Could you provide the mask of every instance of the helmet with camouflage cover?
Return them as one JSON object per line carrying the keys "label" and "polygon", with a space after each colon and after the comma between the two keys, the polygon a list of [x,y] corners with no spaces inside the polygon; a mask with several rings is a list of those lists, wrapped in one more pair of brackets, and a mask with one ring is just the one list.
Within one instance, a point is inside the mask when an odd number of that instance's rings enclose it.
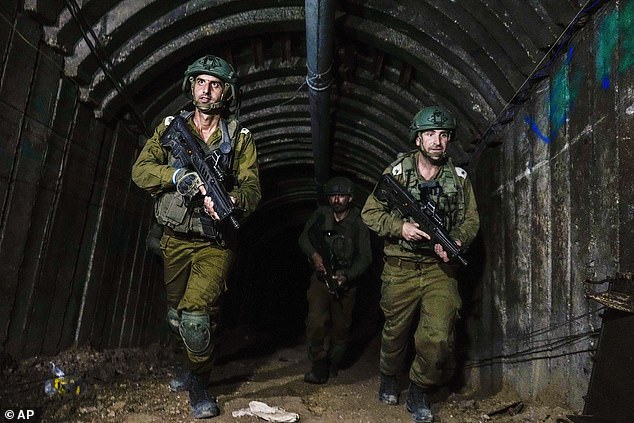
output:
{"label": "helmet with camouflage cover", "polygon": [[[192,83],[197,75],[203,74],[214,76],[222,80],[225,84],[221,100],[209,106],[210,110],[220,109],[224,107],[233,107],[237,102],[238,78],[236,73],[232,66],[225,60],[219,57],[211,55],[206,55],[194,61],[185,71],[182,86],[183,93],[192,100]],[[200,105],[194,104],[198,107]]]}
{"label": "helmet with camouflage cover", "polygon": [[337,176],[330,179],[326,182],[324,191],[326,195],[353,195],[354,187],[353,183],[350,179],[341,176]]}
{"label": "helmet with camouflage cover", "polygon": [[418,133],[421,131],[437,129],[445,129],[453,132],[456,128],[456,121],[453,115],[446,109],[440,106],[432,106],[423,108],[415,115],[409,128],[410,132],[410,141],[414,141]]}

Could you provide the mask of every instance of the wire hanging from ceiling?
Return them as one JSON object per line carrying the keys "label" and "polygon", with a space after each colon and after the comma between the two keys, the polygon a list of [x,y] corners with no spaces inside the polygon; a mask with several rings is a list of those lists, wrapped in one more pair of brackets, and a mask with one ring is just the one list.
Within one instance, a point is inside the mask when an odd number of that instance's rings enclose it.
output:
{"label": "wire hanging from ceiling", "polygon": [[568,46],[571,39],[575,32],[583,26],[584,22],[580,22],[591,14],[596,12],[602,4],[609,0],[588,0],[567,26],[562,33],[545,54],[533,70],[498,114],[479,139],[477,147],[470,155],[470,163],[474,163],[487,146],[486,139],[495,132],[502,125],[511,121],[514,117],[518,107],[528,98],[528,91],[539,81],[548,76],[552,66],[563,49]]}
{"label": "wire hanging from ceiling", "polygon": [[111,82],[116,90],[124,99],[130,109],[133,118],[139,126],[144,134],[149,137],[151,133],[146,125],[142,115],[138,110],[132,98],[128,92],[123,81],[116,74],[113,69],[113,66],[103,46],[89,24],[86,21],[82,14],[79,6],[75,0],[65,0],[66,5],[71,15],[77,24],[84,40],[91,51],[96,58],[100,67],[106,76]]}

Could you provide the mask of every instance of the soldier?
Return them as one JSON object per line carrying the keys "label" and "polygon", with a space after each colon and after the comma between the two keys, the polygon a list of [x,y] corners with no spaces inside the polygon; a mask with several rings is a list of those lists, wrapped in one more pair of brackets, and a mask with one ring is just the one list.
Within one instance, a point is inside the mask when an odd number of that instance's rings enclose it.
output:
{"label": "soldier", "polygon": [[[379,400],[390,405],[398,404],[398,387],[396,375],[405,365],[411,322],[418,321],[414,334],[415,356],[409,370],[409,390],[406,405],[415,422],[433,422],[433,415],[427,396],[428,391],[441,382],[443,365],[452,358],[454,342],[454,327],[461,304],[456,277],[456,265],[450,262],[441,245],[432,243],[429,235],[420,229],[417,224],[404,219],[392,210],[388,204],[379,201],[373,192],[368,198],[362,210],[362,218],[369,228],[384,238],[384,264],[380,305],[385,315],[380,356],[380,377]],[[417,149],[402,155],[383,172],[392,174],[415,198],[421,198],[425,189],[437,203],[447,229],[457,244],[466,247],[474,240],[479,228],[479,217],[473,189],[465,171],[453,165],[446,152],[447,146],[455,134],[456,123],[454,118],[445,108],[434,106],[421,109],[414,117],[410,127],[410,141],[415,141]]]}
{"label": "soldier", "polygon": [[356,282],[368,267],[371,261],[369,230],[361,220],[359,209],[352,205],[353,195],[353,183],[345,177],[333,177],[326,183],[325,192],[328,197],[329,206],[321,206],[314,211],[306,223],[299,239],[300,248],[309,259],[314,269],[307,294],[308,304],[307,328],[306,332],[308,356],[312,364],[311,370],[303,376],[305,382],[319,384],[327,382],[329,376],[336,376],[346,353],[350,337],[350,330],[357,289]]}
{"label": "soldier", "polygon": [[[132,168],[132,179],[141,188],[149,192],[155,199],[155,218],[165,229],[160,244],[164,260],[164,274],[168,305],[167,318],[177,340],[185,352],[185,366],[169,384],[172,391],[188,390],[192,413],[195,418],[216,417],[220,412],[216,400],[207,391],[215,344],[214,333],[218,322],[219,298],[226,288],[226,281],[234,258],[235,248],[221,230],[218,221],[219,217],[200,177],[195,171],[186,168],[161,145],[160,138],[173,118],[168,116],[156,129],[152,137],[148,140]],[[182,114],[192,134],[206,153],[218,150],[221,164],[227,175],[227,189],[235,206],[247,215],[255,209],[261,197],[256,148],[252,135],[247,128],[240,128],[239,122],[231,117],[237,105],[237,76],[231,65],[222,58],[207,55],[193,62],[185,72],[182,87],[184,94],[193,101],[195,111]],[[211,222],[212,230],[202,228],[202,219]]]}

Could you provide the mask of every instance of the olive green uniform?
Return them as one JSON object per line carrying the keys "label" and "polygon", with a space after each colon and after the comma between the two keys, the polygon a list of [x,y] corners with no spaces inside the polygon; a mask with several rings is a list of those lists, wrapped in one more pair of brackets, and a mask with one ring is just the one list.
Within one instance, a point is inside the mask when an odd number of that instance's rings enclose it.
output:
{"label": "olive green uniform", "polygon": [[[168,318],[171,328],[184,339],[190,367],[195,373],[204,373],[211,368],[214,349],[214,334],[218,317],[218,299],[226,288],[226,282],[233,259],[234,253],[219,236],[213,239],[204,238],[200,217],[204,213],[201,201],[185,202],[183,196],[176,191],[172,178],[175,171],[174,158],[160,143],[160,138],[171,120],[167,118],[156,129],[152,137],[148,140],[132,168],[132,179],[137,185],[150,193],[155,199],[155,215],[158,222],[166,228],[159,244],[164,256],[164,276],[169,309]],[[233,146],[234,157],[229,172],[235,176],[235,187],[228,193],[236,199],[236,207],[244,211],[244,217],[255,209],[261,197],[256,147],[251,133],[246,129],[239,129],[237,121],[229,121],[227,127]],[[220,127],[205,142],[200,138],[191,118],[188,118],[188,124],[195,138],[207,153],[218,148],[222,140],[222,131]]]}
{"label": "olive green uniform", "polygon": [[[336,261],[341,264],[336,273],[345,275],[347,288],[337,297],[328,291],[326,284],[317,278],[316,271],[312,275],[307,293],[308,305],[308,314],[306,320],[306,334],[309,359],[314,362],[328,357],[333,365],[338,366],[343,358],[349,338],[357,289],[355,283],[368,267],[371,261],[371,253],[369,231],[361,219],[359,209],[352,205],[347,216],[339,222],[335,221],[331,206],[322,206],[315,210],[306,223],[299,239],[300,248],[309,259],[314,252],[318,251],[327,264],[329,259],[319,246],[328,243],[330,251],[336,256]],[[330,336],[331,346],[328,353],[325,348],[325,342],[328,335]]]}
{"label": "olive green uniform", "polygon": [[[454,338],[454,326],[461,304],[455,273],[456,265],[444,263],[434,252],[432,241],[407,242],[402,237],[403,218],[371,194],[363,207],[362,218],[369,228],[385,238],[384,251],[386,262],[382,273],[381,306],[385,316],[380,357],[380,371],[386,375],[395,375],[404,367],[411,325],[418,318],[414,339],[416,354],[409,372],[410,380],[423,388],[441,383],[443,365],[452,357]],[[450,159],[440,170],[435,179],[442,188],[442,195],[435,199],[445,218],[445,224],[453,239],[460,240],[465,248],[474,240],[479,228],[479,219],[474,192],[465,171],[453,166]],[[401,156],[383,172],[390,173],[417,198],[420,198],[419,183],[426,182],[418,173],[416,164],[419,152],[415,150]]]}

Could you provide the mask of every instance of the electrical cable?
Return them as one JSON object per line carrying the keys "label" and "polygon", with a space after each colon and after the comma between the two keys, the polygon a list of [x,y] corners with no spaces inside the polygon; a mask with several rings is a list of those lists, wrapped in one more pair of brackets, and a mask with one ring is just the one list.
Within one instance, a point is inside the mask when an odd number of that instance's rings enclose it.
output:
{"label": "electrical cable", "polygon": [[279,107],[287,104],[293,101],[299,96],[297,94],[307,83],[305,79],[295,91],[293,96],[289,99],[281,103],[274,107]]}
{"label": "electrical cable", "polygon": [[[124,99],[130,109],[131,114],[146,136],[150,137],[152,135],[144,121],[142,114],[138,111],[134,101],[130,95],[121,79],[116,76],[114,71],[113,66],[108,57],[104,52],[105,51],[99,39],[82,15],[81,10],[75,0],[65,0],[66,5],[71,15],[77,24],[84,40],[91,51],[96,58],[101,68],[106,76],[111,82],[116,90]],[[89,34],[93,38],[94,42],[89,38]]]}
{"label": "electrical cable", "polygon": [[308,65],[306,65],[308,72],[305,81],[309,88],[315,91],[324,91],[331,87],[335,79],[331,76],[332,70],[332,62],[327,70],[322,73],[317,73],[312,70]]}
{"label": "electrical cable", "polygon": [[[482,367],[488,365],[507,363],[515,363],[546,359],[578,354],[586,352],[593,352],[597,348],[588,348],[554,354],[552,352],[586,339],[596,338],[599,334],[599,330],[591,329],[584,332],[551,338],[541,339],[535,341],[531,341],[533,338],[551,333],[580,319],[595,314],[602,312],[607,307],[601,307],[595,310],[577,315],[558,324],[535,330],[517,337],[509,337],[505,338],[503,345],[499,345],[499,349],[503,348],[516,347],[516,350],[502,354],[494,355],[473,360],[467,360],[466,368]],[[466,345],[456,345],[455,352],[461,354],[465,354],[473,352],[473,347]],[[520,348],[526,346],[530,342],[530,347]]]}
{"label": "electrical cable", "polygon": [[[475,161],[487,146],[485,139],[493,133],[497,127],[512,119],[515,114],[515,108],[519,105],[517,100],[522,96],[532,87],[533,83],[547,76],[548,71],[563,48],[567,46],[573,34],[579,28],[576,28],[577,23],[599,5],[608,0],[587,0],[584,6],[575,16],[535,67],[498,114],[491,124],[487,128],[479,139],[477,147],[470,155],[470,162]],[[542,65],[547,58],[549,58],[547,63]]]}

